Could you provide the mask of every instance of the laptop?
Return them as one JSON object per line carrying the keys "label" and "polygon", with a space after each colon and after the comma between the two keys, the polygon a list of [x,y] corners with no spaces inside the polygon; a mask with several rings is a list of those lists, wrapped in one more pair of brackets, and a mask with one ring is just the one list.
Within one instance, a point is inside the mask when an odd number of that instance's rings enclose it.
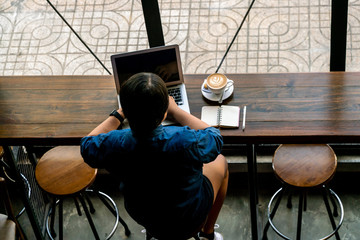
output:
{"label": "laptop", "polygon": [[[119,107],[121,107],[120,100],[120,95],[119,95],[121,86],[133,75],[140,72],[150,72],[159,75],[164,81],[167,87],[169,95],[174,97],[175,101],[179,107],[187,112],[190,112],[189,104],[183,77],[182,67],[181,63],[179,47],[178,45],[171,45],[167,46],[163,46],[142,50],[117,54],[111,56],[111,61],[114,74],[114,78],[116,86],[117,96]],[[164,125],[174,124],[173,122],[165,121]]]}

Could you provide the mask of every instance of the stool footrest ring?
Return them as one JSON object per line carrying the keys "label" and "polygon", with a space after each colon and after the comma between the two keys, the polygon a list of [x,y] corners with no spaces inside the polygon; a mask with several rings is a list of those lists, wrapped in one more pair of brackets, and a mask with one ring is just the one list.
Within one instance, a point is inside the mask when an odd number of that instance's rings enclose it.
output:
{"label": "stool footrest ring", "polygon": [[[111,238],[115,232],[116,230],[120,219],[122,220],[119,215],[118,209],[114,201],[106,194],[100,191],[95,191],[91,189],[87,189],[86,192],[93,192],[100,195],[99,196],[103,197],[105,198],[100,200],[104,201],[106,200],[106,201],[110,202],[110,204],[106,204],[107,208],[112,207],[112,209],[111,211],[114,215],[116,219],[113,227],[111,231],[106,238],[106,240]],[[49,224],[49,218],[52,213],[52,211],[55,209],[50,208],[49,212],[46,218],[46,230],[47,234],[51,240],[55,239],[54,238],[52,233],[51,232]],[[125,226],[125,233],[129,235],[126,236],[130,236],[130,232],[128,228],[125,223],[124,228]],[[57,205],[59,201],[56,201],[56,203]]]}
{"label": "stool footrest ring", "polygon": [[[279,231],[275,225],[272,220],[273,216],[271,208],[273,202],[279,195],[279,197],[278,201],[280,200],[285,189],[281,188],[271,197],[271,198],[267,208],[268,222],[272,228],[278,235],[284,239],[291,240],[291,238],[290,238]],[[337,203],[338,203],[340,210],[340,218],[338,223],[337,226],[333,227],[333,231],[329,234],[324,237],[320,238],[320,240],[323,240],[328,239],[331,237],[336,233],[337,233],[343,222],[344,216],[344,211],[342,203],[340,199],[336,193],[331,189],[327,188],[324,184],[323,186],[324,190],[328,190],[331,195],[335,197]],[[276,211],[277,206],[275,206],[274,209]],[[280,202],[277,202],[275,205],[276,205]]]}

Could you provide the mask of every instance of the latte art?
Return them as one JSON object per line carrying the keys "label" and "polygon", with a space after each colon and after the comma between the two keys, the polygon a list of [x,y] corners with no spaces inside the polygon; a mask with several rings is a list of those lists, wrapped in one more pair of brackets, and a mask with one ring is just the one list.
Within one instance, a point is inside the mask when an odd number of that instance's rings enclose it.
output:
{"label": "latte art", "polygon": [[227,79],[225,75],[216,73],[215,74],[211,74],[207,79],[207,83],[210,88],[223,88],[227,83]]}
{"label": "latte art", "polygon": [[228,90],[229,90],[231,86],[233,91],[233,87],[232,87],[234,83],[233,80],[228,79],[224,74],[220,73],[212,73],[214,74],[210,74],[204,81],[203,85],[202,85],[204,88],[203,92],[206,91],[206,92],[211,94],[218,95],[218,99],[222,96],[219,96]]}

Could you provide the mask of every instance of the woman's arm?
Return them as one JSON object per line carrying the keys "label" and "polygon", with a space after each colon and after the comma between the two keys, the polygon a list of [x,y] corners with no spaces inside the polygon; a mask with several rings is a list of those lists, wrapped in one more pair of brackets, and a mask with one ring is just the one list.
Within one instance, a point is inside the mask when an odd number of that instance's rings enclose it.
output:
{"label": "woman's arm", "polygon": [[[105,120],[87,135],[90,136],[96,136],[100,134],[101,133],[106,133],[117,129],[121,123],[117,118],[113,116],[110,116]],[[125,119],[124,113],[123,112],[121,108],[116,111]]]}
{"label": "woman's arm", "polygon": [[171,119],[173,119],[181,125],[184,126],[188,126],[193,129],[197,130],[204,129],[208,127],[210,127],[210,125],[209,125],[198,118],[185,111],[178,107],[173,98],[169,97],[168,117]]}

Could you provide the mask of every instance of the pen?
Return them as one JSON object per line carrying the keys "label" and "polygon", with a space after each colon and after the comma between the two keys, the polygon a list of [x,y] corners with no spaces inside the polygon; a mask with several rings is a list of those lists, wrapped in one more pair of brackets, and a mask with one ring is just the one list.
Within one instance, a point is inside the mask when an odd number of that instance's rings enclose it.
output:
{"label": "pen", "polygon": [[243,113],[243,118],[242,127],[242,131],[246,130],[245,129],[245,125],[246,115],[246,106],[244,106]]}

